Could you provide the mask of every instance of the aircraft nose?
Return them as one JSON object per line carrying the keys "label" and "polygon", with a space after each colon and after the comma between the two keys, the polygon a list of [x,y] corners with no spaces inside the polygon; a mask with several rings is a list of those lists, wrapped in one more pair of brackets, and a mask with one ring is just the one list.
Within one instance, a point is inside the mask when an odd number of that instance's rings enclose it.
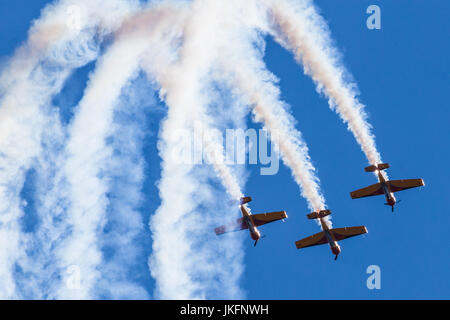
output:
{"label": "aircraft nose", "polygon": [[254,241],[255,239],[255,241],[260,239],[260,235],[259,231],[255,230],[257,231],[251,233],[251,236]]}
{"label": "aircraft nose", "polygon": [[332,250],[333,254],[337,256],[338,255],[341,253],[341,250],[339,245],[337,243],[336,246],[332,248]]}

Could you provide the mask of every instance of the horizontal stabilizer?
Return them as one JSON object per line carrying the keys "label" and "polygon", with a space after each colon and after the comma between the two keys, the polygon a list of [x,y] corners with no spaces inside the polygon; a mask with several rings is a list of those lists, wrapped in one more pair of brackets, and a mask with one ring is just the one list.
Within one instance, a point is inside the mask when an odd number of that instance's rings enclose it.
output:
{"label": "horizontal stabilizer", "polygon": [[390,165],[386,163],[384,163],[385,164],[372,165],[365,168],[365,171],[368,172],[373,172],[377,170],[384,170],[390,168]]}
{"label": "horizontal stabilizer", "polygon": [[318,212],[313,212],[307,215],[307,218],[310,219],[315,219],[322,218],[331,214],[331,211],[329,210],[322,210]]}
{"label": "horizontal stabilizer", "polygon": [[250,197],[242,197],[240,200],[240,204],[243,205],[252,201],[252,198]]}

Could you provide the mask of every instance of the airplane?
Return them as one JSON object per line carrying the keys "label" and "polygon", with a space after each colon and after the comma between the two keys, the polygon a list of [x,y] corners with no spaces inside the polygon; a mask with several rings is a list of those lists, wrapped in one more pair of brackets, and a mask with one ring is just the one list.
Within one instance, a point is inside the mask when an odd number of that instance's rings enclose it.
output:
{"label": "airplane", "polygon": [[279,220],[285,219],[288,217],[285,211],[265,213],[259,214],[251,214],[249,210],[246,206],[246,204],[252,201],[252,197],[244,197],[240,199],[240,207],[243,217],[238,219],[233,223],[216,228],[215,231],[216,235],[220,235],[225,233],[248,229],[250,233],[251,238],[255,241],[254,246],[256,246],[258,242],[261,238],[261,234],[257,227],[265,224]]}
{"label": "airplane", "polygon": [[365,168],[365,172],[375,172],[378,176],[379,183],[372,185],[368,187],[357,190],[350,193],[352,199],[354,199],[384,194],[386,198],[386,203],[384,204],[392,207],[392,212],[394,212],[394,208],[395,204],[399,202],[395,197],[393,193],[412,188],[420,187],[425,185],[423,179],[392,180],[387,181],[381,172],[391,166],[388,163],[383,164],[373,165]]}
{"label": "airplane", "polygon": [[338,256],[341,252],[341,248],[337,242],[351,237],[352,237],[364,234],[368,232],[365,226],[351,227],[330,229],[324,218],[325,217],[331,214],[331,210],[323,210],[311,213],[307,215],[308,219],[319,219],[322,227],[323,231],[318,233],[311,236],[295,242],[297,249],[300,249],[313,246],[320,245],[328,243],[332,252],[335,256],[335,260],[337,260]]}

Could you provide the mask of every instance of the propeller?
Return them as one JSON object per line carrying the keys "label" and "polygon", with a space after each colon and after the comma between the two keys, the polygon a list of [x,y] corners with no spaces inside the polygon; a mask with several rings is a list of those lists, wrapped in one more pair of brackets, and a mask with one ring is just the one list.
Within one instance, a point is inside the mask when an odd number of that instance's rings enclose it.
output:
{"label": "propeller", "polygon": [[259,240],[265,238],[266,236],[267,235],[262,235],[259,239],[255,241],[254,246],[255,248]]}
{"label": "propeller", "polygon": [[[402,203],[402,200],[398,200],[396,203],[397,206],[401,201]],[[394,212],[394,204],[392,207],[392,212]]]}

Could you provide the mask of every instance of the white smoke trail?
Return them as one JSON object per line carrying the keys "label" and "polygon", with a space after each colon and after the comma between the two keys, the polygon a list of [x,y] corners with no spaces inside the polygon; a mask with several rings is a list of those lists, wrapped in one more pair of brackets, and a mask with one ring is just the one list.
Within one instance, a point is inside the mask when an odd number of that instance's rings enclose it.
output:
{"label": "white smoke trail", "polygon": [[106,137],[112,134],[111,127],[113,112],[122,89],[137,69],[137,57],[135,53],[139,54],[139,51],[130,53],[127,41],[116,41],[99,61],[95,71],[91,76],[89,85],[78,107],[78,111],[69,131],[70,137],[66,147],[67,158],[61,172],[67,183],[67,195],[70,205],[65,219],[71,230],[71,235],[64,240],[55,252],[59,258],[58,266],[60,270],[68,270],[74,266],[80,274],[80,288],[76,288],[65,286],[69,281],[70,274],[63,272],[62,282],[55,296],[62,299],[72,298],[84,299],[92,297],[92,290],[101,276],[98,267],[102,260],[102,256],[98,241],[98,235],[102,232],[105,221],[105,211],[107,207],[108,177],[103,173],[106,160],[112,157],[112,148],[106,145]]}
{"label": "white smoke trail", "polygon": [[[237,297],[241,295],[237,283],[241,270],[240,245],[231,237],[218,242],[212,230],[211,222],[212,210],[201,210],[200,206],[208,202],[215,203],[210,194],[211,188],[191,163],[181,164],[176,153],[186,148],[183,141],[175,132],[193,132],[196,121],[202,124],[207,132],[211,123],[205,110],[208,105],[209,92],[204,92],[212,59],[217,52],[215,32],[223,26],[218,23],[221,1],[193,1],[190,17],[184,29],[183,44],[178,61],[162,72],[154,74],[161,87],[161,95],[168,106],[168,115],[162,126],[160,134],[160,154],[163,160],[162,169],[162,176],[159,186],[162,204],[151,220],[150,226],[153,233],[153,252],[149,262],[151,272],[157,283],[157,295],[162,298],[183,299],[214,297]],[[239,198],[242,194],[237,181],[230,169],[224,165],[222,148],[213,137],[207,137],[202,143],[206,144],[208,155],[216,172],[232,198]],[[220,211],[215,204],[214,211]]]}
{"label": "white smoke trail", "polygon": [[60,259],[59,266],[60,270],[67,270],[72,266],[78,267],[81,275],[80,290],[75,290],[64,286],[70,275],[63,273],[63,285],[58,289],[57,298],[80,298],[85,299],[91,297],[91,290],[101,276],[98,269],[102,259],[98,241],[98,233],[102,231],[105,220],[105,212],[108,202],[106,195],[108,191],[107,178],[101,174],[107,159],[111,158],[111,148],[107,146],[105,140],[107,136],[111,134],[111,126],[114,107],[123,87],[136,71],[138,66],[139,45],[137,51],[130,51],[128,41],[116,41],[100,60],[94,73],[90,78],[90,83],[78,108],[79,110],[70,129],[70,138],[66,147],[67,157],[63,170],[63,176],[67,178],[68,190],[67,194],[70,205],[65,222],[71,226],[71,235],[60,246],[57,253]]}
{"label": "white smoke trail", "polygon": [[64,234],[65,229],[58,227],[62,224],[61,213],[63,205],[61,199],[53,196],[58,193],[58,188],[54,186],[55,175],[61,165],[60,161],[65,135],[64,129],[59,118],[58,110],[54,107],[49,113],[42,134],[42,147],[44,151],[37,156],[36,162],[30,170],[35,170],[33,185],[34,190],[34,206],[29,209],[27,203],[24,209],[29,216],[25,215],[25,219],[29,220],[35,217],[32,221],[34,230],[30,235],[25,249],[27,253],[16,262],[22,272],[15,275],[15,281],[23,299],[47,299],[50,295],[50,289],[53,285],[53,281],[59,276],[54,269],[52,249]]}
{"label": "white smoke trail", "polygon": [[[67,180],[69,206],[66,221],[71,227],[71,234],[57,249],[60,270],[66,270],[73,266],[77,267],[81,275],[80,287],[77,291],[62,285],[57,292],[57,298],[88,298],[95,294],[93,290],[101,277],[99,268],[102,261],[102,253],[98,242],[106,222],[105,212],[108,205],[107,195],[110,177],[105,172],[108,160],[112,157],[112,148],[106,144],[106,138],[112,134],[112,116],[122,89],[139,69],[140,60],[145,51],[163,36],[167,29],[177,23],[179,16],[172,8],[163,5],[144,12],[145,19],[140,20],[134,15],[125,21],[114,42],[98,62],[95,72],[91,75],[88,87],[78,107],[78,111],[70,129],[70,138],[66,147],[67,158],[63,169],[63,175]],[[66,273],[62,280],[63,284],[68,282],[71,275]]]}
{"label": "white smoke trail", "polygon": [[[109,207],[108,192],[121,192],[112,186],[112,167],[106,163],[112,159],[115,168],[130,161],[128,157],[113,156],[114,147],[105,141],[118,135],[112,121],[124,89],[141,67],[161,86],[160,95],[168,106],[168,115],[161,128],[159,149],[163,162],[159,186],[162,202],[150,225],[153,235],[153,253],[149,261],[151,272],[157,283],[157,297],[178,299],[216,297],[236,298],[242,296],[238,283],[242,268],[241,244],[236,235],[218,240],[211,230],[221,214],[221,223],[233,217],[233,210],[226,216],[212,193],[210,167],[196,167],[193,163],[181,164],[175,153],[186,150],[186,145],[174,133],[178,131],[192,133],[196,123],[202,123],[205,132],[218,125],[208,111],[214,96],[211,82],[220,79],[238,90],[252,110],[255,120],[263,123],[274,139],[312,211],[324,209],[325,204],[307,147],[280,97],[274,76],[265,69],[260,50],[253,43],[262,44],[256,30],[272,33],[279,43],[293,51],[317,86],[348,125],[371,163],[381,162],[362,106],[357,99],[353,87],[343,76],[345,69],[339,64],[325,25],[310,1],[278,0],[244,1],[196,0],[191,3],[174,1],[160,2],[145,9],[137,1],[63,0],[47,8],[31,30],[28,42],[19,49],[0,77],[0,192],[0,241],[8,244],[0,248],[0,297],[19,297],[14,280],[15,265],[20,259],[23,272],[35,275],[22,251],[48,239],[39,258],[39,271],[50,270],[51,282],[42,293],[35,284],[26,289],[34,296],[56,298],[88,298],[100,295],[111,297],[136,297],[145,295],[143,289],[128,283],[125,276],[115,277],[120,259],[112,261],[101,274],[103,234]],[[95,35],[105,36],[116,31],[113,43],[97,65],[69,130],[69,140],[63,156],[52,154],[49,160],[42,156],[41,137],[44,126],[55,119],[45,109],[71,71],[96,57],[98,49],[90,47]],[[23,214],[19,195],[25,176],[35,157],[54,163],[58,169],[56,173],[42,162],[40,168],[53,184],[41,201],[40,216],[42,220],[37,242],[24,244],[25,238],[19,221]],[[225,163],[222,143],[215,135],[203,135],[200,139],[208,158],[230,197],[235,199],[242,196],[237,175]],[[130,232],[114,238],[124,246],[128,245],[140,228],[138,223],[130,225]],[[80,288],[67,288],[73,267],[80,272]],[[138,203],[140,168],[138,163],[131,182]],[[112,290],[95,290],[97,284],[113,281]],[[133,202],[117,209],[118,219],[122,219],[124,210],[133,209]],[[58,145],[64,141],[59,124],[55,123],[53,129],[61,135]],[[80,15],[68,19],[69,7]],[[221,67],[227,72],[219,76],[212,73]],[[37,283],[43,285],[47,278],[41,275]],[[267,16],[276,23],[267,24]],[[55,253],[58,259],[47,259]],[[51,213],[45,218],[45,209]],[[67,57],[68,52],[76,55]]]}
{"label": "white smoke trail", "polygon": [[316,84],[318,91],[325,94],[328,98],[330,107],[338,113],[353,134],[360,145],[370,164],[376,164],[381,163],[381,157],[376,148],[375,140],[366,116],[363,105],[358,101],[355,84],[350,82],[345,78],[348,74],[339,60],[339,54],[332,44],[328,28],[310,0],[268,0],[271,16],[274,21],[273,35],[278,42],[293,52],[297,61],[303,65],[305,73],[310,76]]}
{"label": "white smoke trail", "polygon": [[[276,144],[277,148],[281,153],[283,161],[291,170],[294,178],[300,188],[302,196],[306,199],[309,207],[313,211],[322,210],[326,207],[324,198],[320,190],[319,180],[315,174],[315,170],[308,153],[308,148],[300,133],[295,127],[295,121],[288,111],[288,106],[280,100],[280,93],[278,88],[275,84],[276,78],[266,68],[263,61],[263,49],[264,43],[259,32],[266,30],[264,10],[259,7],[257,2],[248,1],[244,4],[240,4],[241,10],[236,13],[236,8],[240,2],[229,1],[227,11],[222,6],[223,16],[228,18],[226,31],[217,36],[221,39],[219,51],[223,54],[219,57],[220,70],[224,70],[225,74],[219,75],[232,86],[237,89],[245,98],[246,103],[251,106],[255,121],[262,122],[266,130],[271,134],[272,142]],[[232,42],[233,46],[228,45]]]}
{"label": "white smoke trail", "polygon": [[108,177],[108,207],[106,211],[106,223],[104,231],[99,240],[104,256],[101,267],[101,278],[95,291],[102,299],[148,299],[149,295],[143,286],[139,283],[144,277],[148,277],[148,273],[144,248],[145,242],[141,241],[149,236],[140,210],[143,200],[142,190],[144,182],[144,174],[143,143],[145,136],[145,110],[153,106],[155,99],[152,92],[148,91],[148,80],[144,77],[140,76],[122,89],[122,95],[117,104],[112,125],[112,135],[106,139],[113,152],[112,156],[105,164],[104,174]]}
{"label": "white smoke trail", "polygon": [[306,144],[303,140],[301,134],[295,127],[295,122],[291,115],[286,111],[287,106],[279,99],[279,90],[273,83],[273,76],[261,65],[259,69],[255,70],[249,69],[248,58],[241,65],[235,64],[232,65],[232,70],[235,76],[235,83],[238,89],[246,96],[249,101],[255,121],[263,123],[266,130],[271,134],[272,142],[278,145],[276,149],[280,151],[284,163],[292,170],[292,174],[295,180],[300,187],[302,196],[307,200],[308,206],[312,211],[322,210],[326,208],[325,201],[320,190],[319,180],[315,174],[315,169],[308,153],[308,148]]}
{"label": "white smoke trail", "polygon": [[[102,1],[76,1],[64,0],[43,9],[41,18],[35,22],[26,44],[19,49],[5,68],[1,78],[3,98],[0,117],[3,124],[1,134],[5,140],[15,145],[2,146],[1,150],[7,160],[1,167],[7,167],[7,172],[15,172],[11,178],[18,187],[10,193],[19,191],[23,182],[23,173],[31,164],[31,158],[41,155],[41,131],[49,120],[46,114],[52,95],[59,92],[64,81],[73,69],[81,66],[97,57],[97,43],[105,36],[111,33],[136,6],[134,1],[114,0],[106,4]],[[38,266],[30,266],[30,258],[25,257],[23,251],[26,246],[29,253],[34,253],[33,245],[41,245],[48,248],[53,247],[54,243],[45,243],[44,239],[59,241],[60,231],[53,225],[57,219],[60,203],[54,200],[56,210],[50,212],[53,219],[46,219],[48,212],[40,216],[42,220],[42,228],[38,232],[41,236],[30,238],[27,245],[18,245],[20,239],[25,240],[17,222],[23,214],[21,210],[9,209],[14,215],[12,221],[1,229],[2,234],[15,232],[15,236],[8,235],[10,238],[2,248],[8,257],[1,261],[9,265],[1,268],[2,280],[5,297],[18,296],[14,289],[12,270],[15,262],[20,258],[19,265],[25,278],[22,284],[26,282],[31,291],[22,293],[29,297],[53,297],[45,290],[50,286],[47,281],[41,282],[40,290],[34,284],[42,279],[36,280],[36,277],[45,278],[43,274],[37,275]],[[41,258],[42,266],[46,267],[51,264]],[[14,201],[1,201],[6,204],[14,206]],[[5,163],[14,154],[14,162]],[[50,202],[44,199],[43,204]],[[56,278],[50,278],[51,283]],[[58,121],[57,117],[51,120]],[[22,133],[17,135],[16,130]],[[9,181],[6,177],[3,181]]]}
{"label": "white smoke trail", "polygon": [[[142,108],[148,106],[148,102],[141,101],[149,96],[143,93],[139,100],[135,96],[135,91],[141,81],[134,81],[129,86],[125,87],[115,109],[114,119],[107,145],[112,154],[110,159],[102,165],[102,176],[108,178],[108,207],[106,211],[106,225],[97,245],[105,255],[100,267],[101,277],[92,293],[93,297],[104,299],[145,299],[149,296],[143,287],[136,284],[141,272],[136,269],[140,257],[144,260],[140,238],[144,229],[142,218],[137,210],[141,200],[141,193],[143,169],[140,141],[142,137]],[[65,284],[55,280],[64,275],[81,270],[75,267],[63,268],[58,264],[57,252],[60,248],[62,241],[70,241],[70,226],[67,222],[67,212],[70,205],[66,178],[62,169],[65,165],[66,155],[63,151],[66,140],[64,128],[58,128],[58,113],[49,120],[44,139],[46,153],[42,153],[37,170],[38,180],[35,184],[35,193],[39,195],[40,202],[37,206],[40,221],[38,230],[32,236],[33,246],[30,247],[28,259],[20,264],[28,276],[19,283],[27,298],[40,299],[57,298],[56,292]],[[77,291],[76,274],[72,274],[75,280],[68,289]],[[136,113],[131,117],[126,116],[131,112]]]}
{"label": "white smoke trail", "polygon": [[[14,266],[18,259],[24,256],[25,240],[19,221],[23,214],[19,197],[19,193],[23,185],[25,171],[29,169],[33,160],[41,151],[41,132],[47,120],[46,108],[50,103],[51,97],[58,92],[71,70],[81,66],[94,58],[96,54],[96,48],[91,46],[93,33],[89,28],[95,19],[91,16],[83,22],[79,21],[78,26],[88,28],[85,33],[67,23],[69,19],[67,8],[76,2],[78,8],[86,8],[88,4],[96,4],[91,1],[62,1],[56,4],[47,6],[39,20],[35,21],[29,33],[27,42],[19,48],[3,69],[0,78],[1,107],[0,112],[0,151],[2,156],[0,161],[1,175],[0,198],[1,205],[0,238],[3,244],[0,248],[0,296],[4,298],[14,298],[20,296],[14,282]],[[106,26],[108,22],[102,18]]]}
{"label": "white smoke trail", "polygon": [[[197,79],[201,80],[202,75],[206,73],[211,64],[212,59],[214,52],[203,50],[198,50],[197,45],[202,41],[202,37],[207,37],[211,40],[214,36],[211,30],[207,31],[200,25],[203,21],[210,24],[215,17],[207,16],[207,13],[201,13],[202,17],[191,19],[191,26],[186,29],[181,58],[178,66],[171,69],[162,71],[152,70],[148,71],[154,74],[162,88],[161,93],[168,102],[170,98],[168,92],[172,87],[176,93],[184,94],[179,88],[183,87],[186,92],[196,92],[197,88],[191,79]],[[221,179],[230,196],[234,199],[239,199],[242,195],[239,185],[229,168],[225,164],[223,146],[208,134],[212,120],[208,116],[204,107],[208,103],[200,101],[192,104],[191,108],[196,108],[186,111],[182,108],[180,98],[174,93],[174,103],[167,102],[170,108],[173,105],[182,112],[186,112],[181,116],[187,116],[187,121],[192,129],[195,124],[201,122],[205,134],[202,137],[202,143],[212,164],[214,169]],[[196,1],[193,5],[194,7],[192,15],[196,15],[198,11],[203,11],[195,8],[202,8],[207,5],[201,1]],[[210,50],[214,50],[214,44],[212,42]],[[181,79],[180,75],[185,75],[186,79]],[[212,8],[211,4],[207,4]]]}

